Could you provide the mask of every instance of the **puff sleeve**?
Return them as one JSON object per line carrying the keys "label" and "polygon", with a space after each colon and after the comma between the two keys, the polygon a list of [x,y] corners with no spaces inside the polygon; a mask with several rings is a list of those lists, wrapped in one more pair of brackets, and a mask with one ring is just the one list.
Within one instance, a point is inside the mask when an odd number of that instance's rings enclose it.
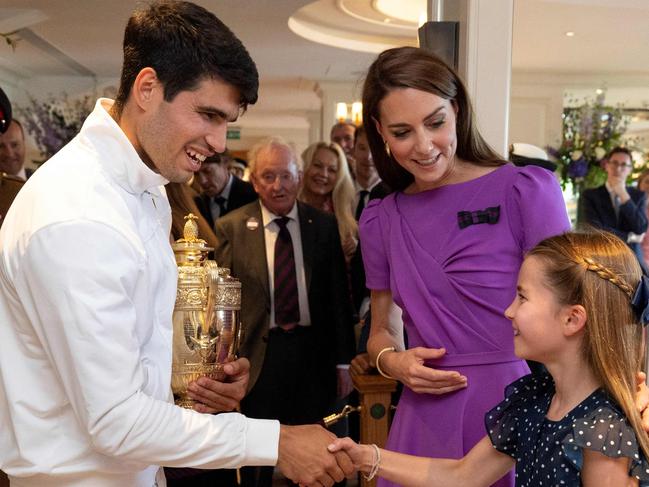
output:
{"label": "puff sleeve", "polygon": [[512,190],[507,199],[507,204],[511,231],[523,254],[528,251],[543,239],[563,233],[570,230],[570,223],[560,186],[554,174],[546,169],[534,166],[517,168],[517,173],[514,178]]}
{"label": "puff sleeve", "polygon": [[536,397],[552,386],[551,379],[546,375],[540,376],[529,374],[508,385],[505,390],[506,399],[485,414],[485,426],[489,437],[495,449],[510,456],[519,462],[522,454],[520,440],[521,432],[524,428],[521,422],[530,423],[535,412],[530,406]]}
{"label": "puff sleeve", "polygon": [[626,457],[630,459],[629,475],[640,480],[642,485],[649,483],[649,464],[641,451],[634,431],[623,414],[607,401],[602,401],[590,414],[574,422],[571,429],[562,441],[563,453],[579,472],[583,467],[583,450],[587,449],[598,452],[612,458]]}
{"label": "puff sleeve", "polygon": [[382,200],[373,200],[368,203],[362,214],[359,224],[359,236],[363,260],[366,276],[366,285],[368,289],[381,290],[390,289],[390,270],[388,256],[386,249],[387,235],[389,228],[383,228],[387,226],[387,216],[382,206],[390,199],[394,196],[389,196]]}

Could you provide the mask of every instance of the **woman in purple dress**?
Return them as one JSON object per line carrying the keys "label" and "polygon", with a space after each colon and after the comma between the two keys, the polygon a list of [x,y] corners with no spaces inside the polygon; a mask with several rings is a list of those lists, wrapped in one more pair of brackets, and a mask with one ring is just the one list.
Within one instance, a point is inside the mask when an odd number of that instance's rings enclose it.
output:
{"label": "woman in purple dress", "polygon": [[[360,221],[360,234],[368,286],[372,291],[372,328],[367,350],[380,372],[401,381],[405,385],[386,448],[419,456],[457,458],[464,456],[484,434],[483,414],[502,399],[505,386],[528,372],[527,365],[513,354],[513,330],[503,313],[515,293],[516,277],[525,252],[545,238],[569,230],[570,225],[560,189],[553,173],[538,167],[518,168],[506,162],[488,146],[475,127],[471,105],[464,87],[457,75],[439,59],[424,50],[410,47],[385,50],[370,67],[363,90],[364,120],[373,157],[381,178],[397,192],[367,206]],[[410,346],[405,351],[400,326],[388,318],[395,303],[401,308]],[[511,474],[495,485],[513,486]]]}

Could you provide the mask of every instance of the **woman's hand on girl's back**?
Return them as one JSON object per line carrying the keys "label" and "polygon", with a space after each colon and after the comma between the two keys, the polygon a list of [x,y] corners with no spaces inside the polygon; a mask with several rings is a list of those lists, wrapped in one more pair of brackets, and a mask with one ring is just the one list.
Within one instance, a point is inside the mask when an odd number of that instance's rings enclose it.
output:
{"label": "woman's hand on girl's back", "polygon": [[439,349],[420,347],[417,347],[403,351],[382,354],[380,366],[382,370],[403,383],[414,392],[441,395],[467,387],[467,378],[456,371],[451,371],[432,368],[424,364],[425,360],[439,359],[447,352],[444,348]]}

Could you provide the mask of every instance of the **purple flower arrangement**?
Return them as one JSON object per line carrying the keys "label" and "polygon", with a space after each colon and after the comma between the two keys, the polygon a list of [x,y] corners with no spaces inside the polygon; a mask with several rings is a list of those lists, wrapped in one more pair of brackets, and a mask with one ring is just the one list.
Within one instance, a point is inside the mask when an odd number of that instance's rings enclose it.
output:
{"label": "purple flower arrangement", "polygon": [[[606,175],[602,167],[602,163],[609,151],[617,146],[628,145],[628,141],[623,140],[630,119],[624,115],[622,107],[612,107],[605,104],[605,90],[598,90],[598,94],[594,100],[586,99],[577,108],[565,108],[562,117],[562,139],[560,147],[548,147],[548,153],[556,160],[563,188],[569,180],[573,183],[573,188],[579,189],[599,186],[605,182]],[[570,100],[570,104],[574,105],[577,100]]]}
{"label": "purple flower arrangement", "polygon": [[39,101],[32,97],[29,98],[29,104],[24,108],[20,108],[19,112],[26,130],[33,138],[43,159],[35,162],[40,163],[44,162],[57,152],[78,133],[83,123],[93,108],[94,104],[90,96],[71,100],[64,94],[62,98],[58,99],[50,97],[44,101]]}

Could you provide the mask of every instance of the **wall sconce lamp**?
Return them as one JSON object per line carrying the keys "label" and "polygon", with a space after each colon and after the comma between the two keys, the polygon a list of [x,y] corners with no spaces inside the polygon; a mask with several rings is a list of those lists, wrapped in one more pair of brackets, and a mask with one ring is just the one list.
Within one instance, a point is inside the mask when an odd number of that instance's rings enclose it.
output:
{"label": "wall sconce lamp", "polygon": [[344,102],[340,102],[336,103],[336,118],[338,122],[342,123],[346,122],[350,122],[357,126],[362,125],[362,103],[357,101],[358,102],[354,102],[350,105]]}

